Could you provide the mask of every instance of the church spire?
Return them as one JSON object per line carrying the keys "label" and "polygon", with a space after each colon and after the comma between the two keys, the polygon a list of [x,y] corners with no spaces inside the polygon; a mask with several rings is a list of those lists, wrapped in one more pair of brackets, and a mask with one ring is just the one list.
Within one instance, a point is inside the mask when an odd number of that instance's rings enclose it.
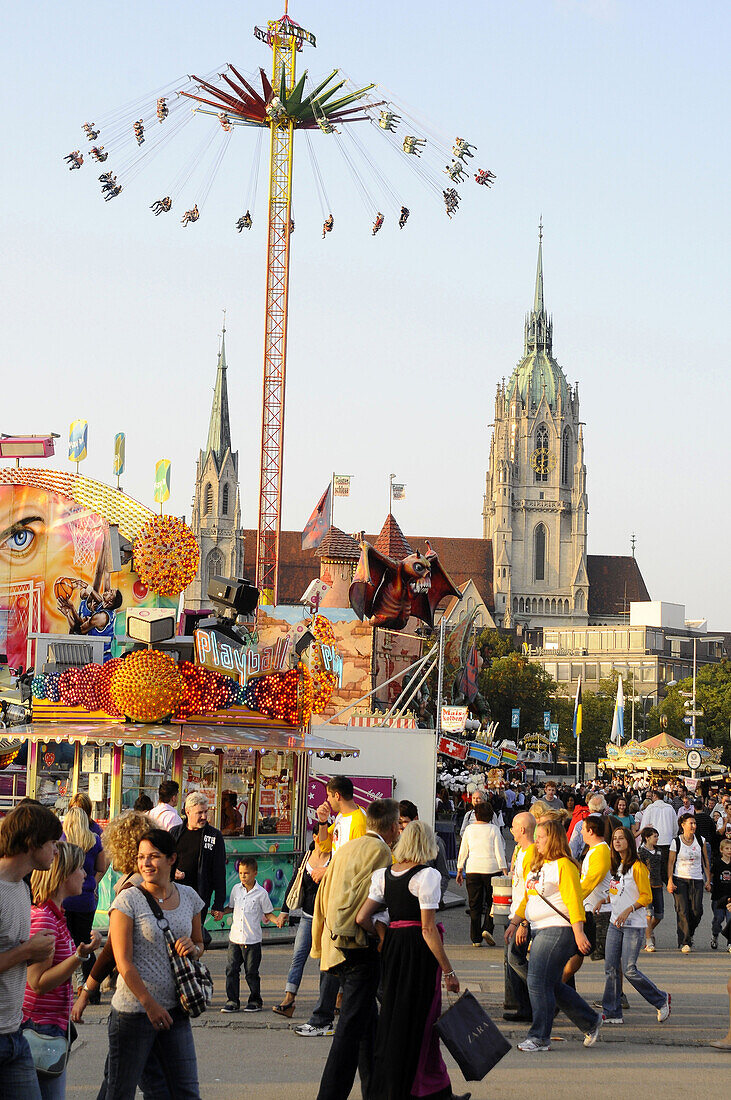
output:
{"label": "church spire", "polygon": [[225,310],[224,320],[218,357],[216,382],[211,412],[206,450],[206,454],[212,452],[219,468],[227,450],[231,450],[231,441],[229,411],[226,374],[227,370],[225,347]]}
{"label": "church spire", "polygon": [[552,356],[552,321],[548,316],[545,309],[544,295],[542,247],[543,227],[542,216],[539,225],[539,244],[533,310],[526,318],[525,327],[525,356],[537,352],[545,352],[548,356]]}

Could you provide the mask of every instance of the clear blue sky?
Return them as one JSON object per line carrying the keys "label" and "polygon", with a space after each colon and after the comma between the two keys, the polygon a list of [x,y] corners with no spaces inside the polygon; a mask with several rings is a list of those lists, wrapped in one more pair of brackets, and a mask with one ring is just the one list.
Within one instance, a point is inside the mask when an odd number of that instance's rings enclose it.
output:
{"label": "clear blue sky", "polygon": [[[479,536],[495,387],[521,356],[523,318],[532,301],[539,214],[543,214],[546,301],[554,317],[554,350],[570,381],[580,383],[588,476],[590,553],[628,553],[636,531],[638,559],[652,597],[686,603],[689,618],[707,616],[713,629],[731,628],[731,601],[725,563],[729,543],[728,344],[728,3],[612,0],[545,0],[346,4],[302,1],[289,14],[318,35],[318,47],[300,58],[315,79],[338,65],[357,82],[380,82],[443,134],[464,136],[479,147],[475,163],[499,176],[492,191],[464,184],[461,211],[453,221],[384,148],[383,168],[413,215],[401,234],[390,219],[375,239],[356,191],[322,134],[313,135],[337,226],[327,240],[305,150],[300,147],[296,172],[283,522],[300,529],[334,470],[355,475],[352,498],[339,504],[335,522],[347,530],[377,529],[385,517],[389,472],[407,483],[408,498],[394,509],[405,532]],[[197,451],[205,443],[221,318],[225,306],[233,438],[240,455],[244,524],[256,526],[264,289],[264,167],[252,233],[237,235],[232,226],[247,202],[255,135],[238,130],[198,224],[182,230],[180,211],[154,219],[147,206],[163,193],[210,121],[200,117],[112,203],[101,202],[92,164],[70,174],[61,157],[86,143],[79,127],[186,73],[211,71],[229,61],[247,71],[270,64],[270,52],[252,37],[252,26],[282,14],[278,5],[129,1],[116,5],[38,2],[6,8],[1,54],[6,86],[1,287],[4,396],[0,429],[7,432],[61,432],[78,416],[90,423],[89,476],[110,480],[114,432],[127,432],[126,491],[151,504],[155,459],[172,459],[173,512],[189,516]]]}

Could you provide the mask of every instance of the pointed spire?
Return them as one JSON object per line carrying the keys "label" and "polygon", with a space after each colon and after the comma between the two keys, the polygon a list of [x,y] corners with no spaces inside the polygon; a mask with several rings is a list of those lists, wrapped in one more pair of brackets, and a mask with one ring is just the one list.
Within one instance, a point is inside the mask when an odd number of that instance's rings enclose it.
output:
{"label": "pointed spire", "polygon": [[536,280],[533,309],[534,313],[542,313],[544,310],[543,269],[542,258],[542,241],[543,233],[542,214],[539,224],[539,245],[537,265]]}
{"label": "pointed spire", "polygon": [[227,450],[231,450],[231,443],[230,424],[226,374],[227,370],[225,347],[225,310],[217,367],[217,375],[211,412],[206,450],[206,454],[212,452],[219,468]]}

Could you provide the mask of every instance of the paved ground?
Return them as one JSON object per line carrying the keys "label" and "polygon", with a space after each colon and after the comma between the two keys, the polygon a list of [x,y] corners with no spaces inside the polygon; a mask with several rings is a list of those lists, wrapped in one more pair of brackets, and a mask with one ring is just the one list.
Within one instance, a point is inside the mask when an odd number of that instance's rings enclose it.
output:
{"label": "paved ground", "polygon": [[[650,1081],[666,1100],[687,1100],[689,1087],[697,1096],[712,1097],[728,1094],[731,1081],[731,1055],[707,1047],[708,1040],[724,1035],[729,1022],[726,984],[731,973],[731,954],[710,951],[710,918],[707,912],[696,937],[697,951],[686,957],[676,951],[674,912],[669,912],[659,929],[657,953],[640,957],[640,965],[660,988],[671,991],[674,1011],[666,1024],[658,1026],[654,1010],[630,988],[628,994],[632,1007],[622,1028],[607,1029],[596,1047],[587,1051],[581,1044],[582,1036],[560,1015],[553,1035],[560,1037],[549,1054],[529,1056],[513,1050],[484,1082],[469,1085],[474,1100],[497,1096],[504,1100],[523,1100],[527,1090],[543,1083],[542,1076],[549,1067],[552,1081],[560,1082],[561,1100],[585,1100],[589,1081],[611,1083],[611,1094],[619,1099],[636,1094],[638,1081]],[[271,1006],[281,997],[292,947],[280,945],[265,948],[262,966],[262,988],[266,1010],[255,1017],[221,1015],[225,951],[215,949],[206,956],[217,986],[212,1009],[194,1024],[203,1100],[268,1100],[314,1098],[329,1045],[328,1039],[300,1039],[290,1029],[307,1019],[316,997],[317,977],[314,960],[309,961],[292,1025],[271,1012]],[[463,985],[475,993],[514,1043],[524,1037],[525,1028],[501,1022],[503,981],[502,954],[498,949],[473,949],[468,943],[468,922],[464,908],[443,914],[448,952]],[[95,1097],[103,1074],[109,996],[101,1008],[89,1009],[69,1068],[68,1097]],[[586,961],[578,978],[579,990],[590,999],[601,996],[604,982],[602,963]],[[466,1087],[458,1069],[448,1059],[455,1089],[465,1091]]]}

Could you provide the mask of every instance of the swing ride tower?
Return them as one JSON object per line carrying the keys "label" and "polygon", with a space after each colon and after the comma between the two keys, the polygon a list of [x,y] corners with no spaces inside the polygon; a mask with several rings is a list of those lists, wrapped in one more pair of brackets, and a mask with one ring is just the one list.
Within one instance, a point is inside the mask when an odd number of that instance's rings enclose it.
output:
{"label": "swing ride tower", "polygon": [[334,100],[333,96],[346,81],[333,82],[337,69],[308,95],[304,95],[307,72],[296,81],[296,56],[306,43],[316,47],[315,36],[290,19],[285,8],[284,17],[268,22],[266,30],[254,28],[255,37],[272,48],[272,82],[261,68],[261,93],[229,65],[234,78],[221,74],[233,94],[196,77],[202,96],[187,92],[181,93],[224,112],[230,124],[264,126],[270,130],[270,153],[262,421],[259,509],[257,534],[256,579],[261,604],[272,605],[277,602],[277,591],[282,489],[292,189],[295,130],[319,128],[324,133],[333,133],[333,122],[370,121],[360,108],[344,109],[372,89],[372,84]]}

